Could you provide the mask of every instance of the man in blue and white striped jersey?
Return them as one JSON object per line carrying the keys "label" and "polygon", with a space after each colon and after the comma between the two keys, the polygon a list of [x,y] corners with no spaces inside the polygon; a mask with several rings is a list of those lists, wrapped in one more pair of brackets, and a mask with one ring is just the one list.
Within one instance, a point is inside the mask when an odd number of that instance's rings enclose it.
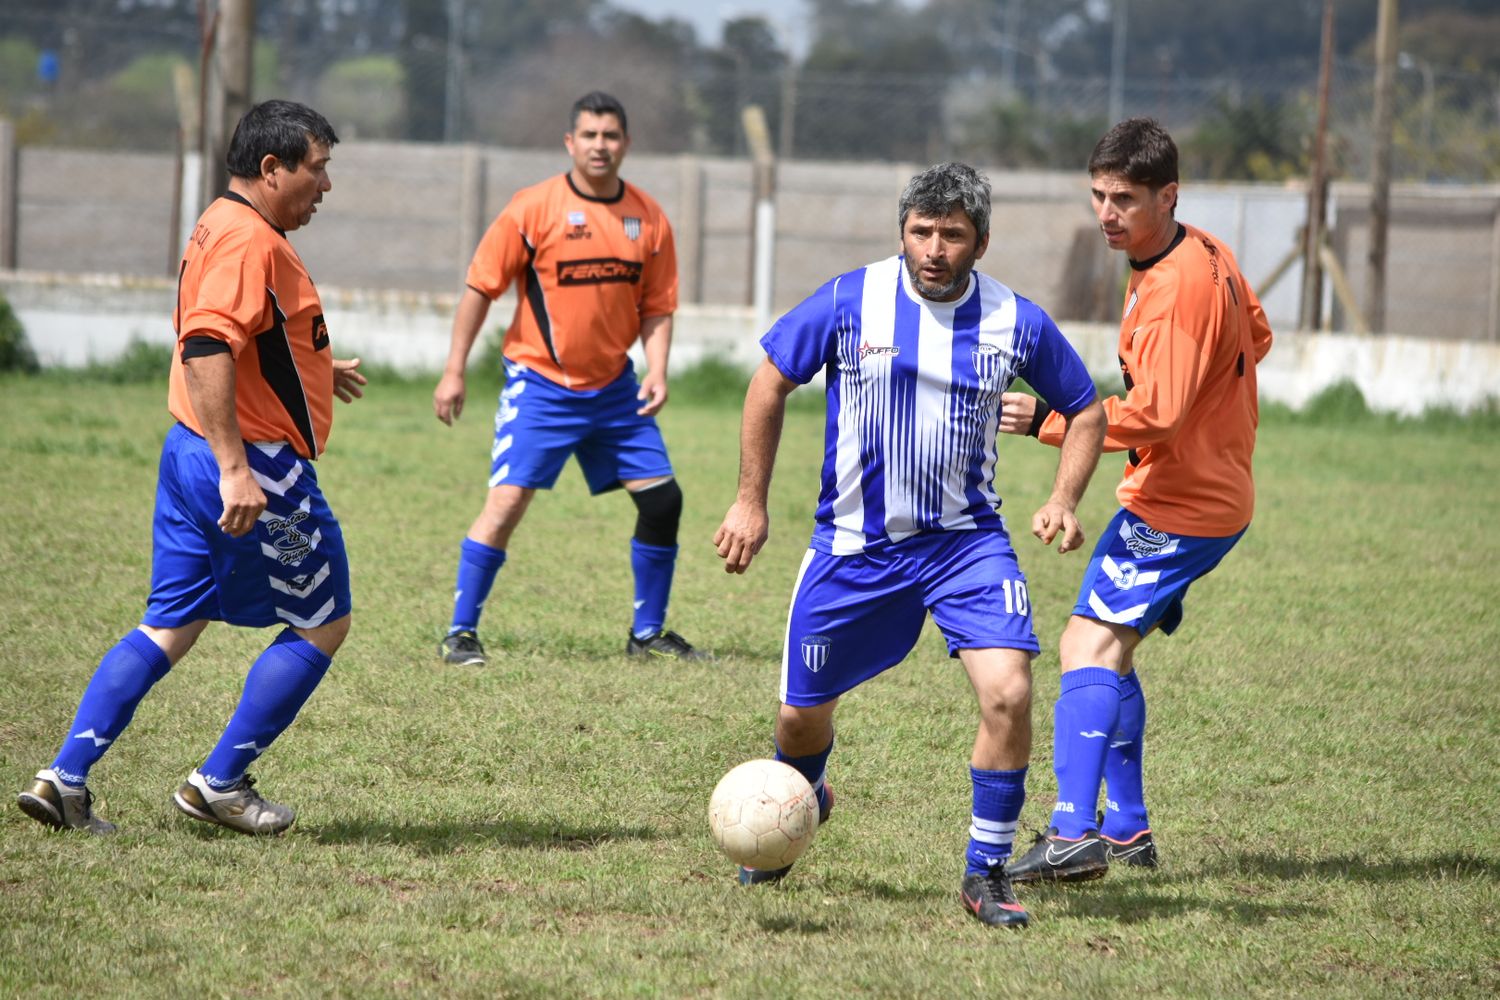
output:
{"label": "man in blue and white striped jersey", "polygon": [[[1039,652],[1026,585],[1008,536],[993,483],[1001,394],[1019,377],[1069,422],[1051,495],[1032,518],[1032,534],[1066,553],[1084,540],[1074,512],[1100,456],[1105,416],[1086,368],[1045,311],[973,268],[990,242],[990,183],[964,163],[930,167],[910,181],[899,202],[901,254],[836,277],[782,317],[760,341],[768,356],[751,379],[743,412],[739,491],[714,539],[728,572],[743,573],[768,537],[768,489],[789,392],[824,371],[827,399],[825,458],[812,538],[795,586],[785,638],[775,756],[796,768],[813,784],[825,819],[834,801],[824,773],[833,745],[833,713],[840,695],[905,659],[929,611],[976,690],[981,718],[971,760],[973,807],[961,900],[986,925],[1024,926],[1028,919],[1004,873],[1022,804],[1030,746],[1031,659]],[[739,872],[744,884],[777,881],[790,869]]]}

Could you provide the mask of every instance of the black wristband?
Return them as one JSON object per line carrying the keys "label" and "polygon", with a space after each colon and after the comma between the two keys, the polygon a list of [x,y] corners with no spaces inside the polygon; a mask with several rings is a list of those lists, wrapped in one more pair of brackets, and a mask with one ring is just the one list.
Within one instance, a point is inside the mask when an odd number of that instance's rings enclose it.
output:
{"label": "black wristband", "polygon": [[1039,397],[1036,401],[1036,408],[1027,431],[1028,436],[1038,437],[1041,426],[1052,411],[1051,407]]}

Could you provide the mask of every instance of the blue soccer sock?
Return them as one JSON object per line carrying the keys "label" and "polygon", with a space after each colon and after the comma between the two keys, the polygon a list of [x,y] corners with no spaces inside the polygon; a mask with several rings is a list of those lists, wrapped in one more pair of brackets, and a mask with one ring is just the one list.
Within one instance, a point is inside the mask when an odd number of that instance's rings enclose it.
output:
{"label": "blue soccer sock", "polygon": [[816,794],[821,811],[827,807],[828,793],[826,783],[826,766],[835,742],[831,738],[828,746],[819,752],[801,757],[791,757],[784,753],[778,745],[776,749],[774,759],[790,765],[800,772],[812,786]]}
{"label": "blue soccer sock", "polygon": [[1142,765],[1146,710],[1144,696],[1136,673],[1132,671],[1120,679],[1120,707],[1118,720],[1104,761],[1104,778],[1106,789],[1106,806],[1101,833],[1116,840],[1127,840],[1150,827],[1144,800]]}
{"label": "blue soccer sock", "polygon": [[506,560],[506,552],[466,537],[462,543],[456,583],[453,614],[449,634],[462,630],[476,631],[483,609],[497,575]]}
{"label": "blue soccer sock", "polygon": [[973,800],[968,846],[966,852],[966,874],[987,874],[1010,857],[1021,810],[1024,803],[1027,768],[1012,770],[983,770],[970,766]]}
{"label": "blue soccer sock", "polygon": [[138,705],[154,684],[170,670],[171,663],[165,652],[138,629],[130,632],[103,656],[83,694],[69,734],[51,767],[64,782],[73,785],[83,785],[91,768],[129,724]]}
{"label": "blue soccer sock", "polygon": [[673,578],[678,547],[650,545],[631,538],[631,559],[635,588],[632,634],[638,639],[645,639],[661,631],[665,621]]}
{"label": "blue soccer sock", "polygon": [[1115,731],[1119,713],[1120,695],[1118,674],[1110,668],[1089,666],[1062,674],[1060,696],[1054,706],[1054,769],[1057,777],[1058,797],[1050,822],[1060,836],[1074,840],[1096,826],[1096,804],[1110,735]]}
{"label": "blue soccer sock", "polygon": [[248,768],[293,721],[328,669],[332,659],[289,628],[281,632],[250,668],[240,701],[217,745],[199,770],[208,784],[216,790],[231,787],[241,779]]}

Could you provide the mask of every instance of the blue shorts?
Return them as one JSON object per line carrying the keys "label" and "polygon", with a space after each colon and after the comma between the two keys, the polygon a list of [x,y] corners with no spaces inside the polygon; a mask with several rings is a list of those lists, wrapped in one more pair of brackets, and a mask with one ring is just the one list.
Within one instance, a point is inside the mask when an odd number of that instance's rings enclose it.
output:
{"label": "blue shorts", "polygon": [[620,376],[604,388],[592,391],[573,391],[555,384],[528,369],[506,361],[507,382],[500,395],[496,418],[489,486],[509,485],[526,488],[551,489],[570,455],[576,455],[591,494],[596,495],[619,487],[622,480],[649,479],[674,475],[655,417],[639,415],[639,384],[629,362]]}
{"label": "blue shorts", "polygon": [[1227,537],[1172,535],[1157,531],[1123,507],[1116,513],[1100,537],[1083,578],[1073,614],[1106,622],[1134,627],[1143,637],[1155,627],[1170,635],[1183,619],[1183,599],[1192,583],[1212,571],[1245,533],[1246,529]]}
{"label": "blue shorts", "polygon": [[961,649],[1014,648],[1036,654],[1040,649],[1033,627],[1026,582],[1004,530],[970,530],[928,533],[872,551],[839,557],[810,548],[803,561],[791,602],[784,650],[780,696],[785,704],[808,706],[825,703],[900,662],[914,648],[928,610],[946,638],[950,657]]}
{"label": "blue shorts", "polygon": [[206,440],[179,423],[168,432],[161,454],[153,527],[152,587],[143,624],[168,629],[206,618],[254,628],[283,624],[309,629],[351,613],[348,561],[341,529],[318,488],[315,469],[287,444],[245,444],[248,462],[268,501],[252,532],[236,539],[222,532],[217,523],[223,511],[218,465]]}

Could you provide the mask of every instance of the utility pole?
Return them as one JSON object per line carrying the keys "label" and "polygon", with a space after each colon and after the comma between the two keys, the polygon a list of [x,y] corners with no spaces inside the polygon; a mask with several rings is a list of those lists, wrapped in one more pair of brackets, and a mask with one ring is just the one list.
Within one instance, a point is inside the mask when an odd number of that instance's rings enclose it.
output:
{"label": "utility pole", "polygon": [[1124,88],[1128,7],[1128,0],[1113,0],[1113,18],[1108,113],[1109,127],[1122,120],[1124,116]]}
{"label": "utility pole", "polygon": [[1324,0],[1324,9],[1318,90],[1318,112],[1309,189],[1308,217],[1304,232],[1303,276],[1299,326],[1300,330],[1317,330],[1320,324],[1322,296],[1322,267],[1320,258],[1326,212],[1327,178],[1326,154],[1329,96],[1333,55],[1333,0]]}
{"label": "utility pole", "polygon": [[444,141],[450,143],[458,141],[461,137],[462,115],[462,83],[463,79],[462,64],[463,55],[462,40],[462,25],[465,18],[464,0],[447,0],[448,35],[444,100]]}
{"label": "utility pole", "polygon": [[206,19],[201,76],[204,98],[201,105],[202,125],[200,132],[203,169],[198,208],[199,212],[227,188],[228,174],[225,159],[233,129],[250,106],[255,9],[255,0],[209,0],[203,9]]}
{"label": "utility pole", "polygon": [[1390,202],[1394,85],[1398,43],[1398,0],[1379,0],[1376,42],[1376,67],[1372,139],[1374,147],[1371,184],[1370,231],[1365,312],[1372,331],[1379,333],[1386,330],[1386,297],[1385,290]]}

